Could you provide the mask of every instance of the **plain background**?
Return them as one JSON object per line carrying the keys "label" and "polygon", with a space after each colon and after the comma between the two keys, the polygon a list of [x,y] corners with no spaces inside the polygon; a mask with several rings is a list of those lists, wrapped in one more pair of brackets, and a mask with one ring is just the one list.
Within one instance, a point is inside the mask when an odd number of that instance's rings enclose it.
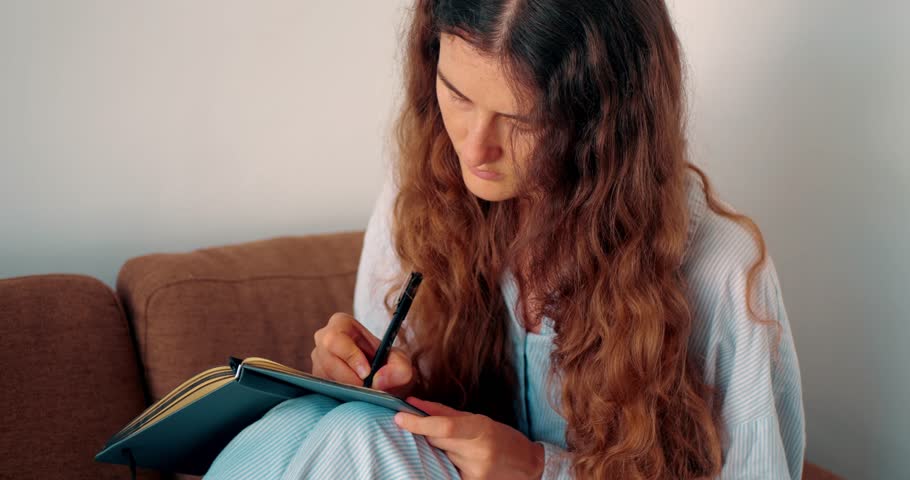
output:
{"label": "plain background", "polygon": [[[159,0],[155,2],[0,0],[0,277],[63,271],[90,274],[112,285],[120,265],[129,257],[152,252],[177,251],[272,237],[364,228],[389,155],[388,132],[400,91],[398,38],[408,1]],[[777,266],[801,364],[807,417],[807,458],[851,478],[898,478],[910,473],[910,373],[910,321],[910,253],[910,161],[908,136],[910,97],[910,3],[897,1],[783,0],[764,1],[678,0],[670,2],[689,63],[691,148],[695,162],[706,169],[724,199],[759,222]]]}

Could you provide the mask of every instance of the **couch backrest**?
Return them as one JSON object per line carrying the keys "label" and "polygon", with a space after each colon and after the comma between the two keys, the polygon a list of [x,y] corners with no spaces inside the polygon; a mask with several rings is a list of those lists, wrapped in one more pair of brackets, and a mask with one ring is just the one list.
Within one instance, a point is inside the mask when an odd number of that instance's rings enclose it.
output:
{"label": "couch backrest", "polygon": [[132,259],[125,263],[118,276],[117,290],[133,326],[152,402],[157,400],[191,376],[213,366],[226,365],[229,357],[261,356],[303,370],[309,370],[314,331],[324,325],[332,313],[352,310],[354,285],[364,232],[348,233],[285,237],[174,254],[151,254]]}

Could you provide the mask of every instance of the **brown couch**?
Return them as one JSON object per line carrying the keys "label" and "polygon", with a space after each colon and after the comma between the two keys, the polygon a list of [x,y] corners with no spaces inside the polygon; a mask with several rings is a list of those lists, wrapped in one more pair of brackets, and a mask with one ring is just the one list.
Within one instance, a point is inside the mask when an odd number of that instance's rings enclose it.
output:
{"label": "brown couch", "polygon": [[[115,292],[97,279],[79,275],[38,275],[0,280],[0,434],[0,479],[62,478],[79,479],[130,478],[127,467],[97,463],[92,460],[107,439],[147,406],[192,375],[213,366],[226,364],[228,356],[262,356],[309,371],[313,331],[337,311],[351,311],[354,285],[363,232],[346,233],[279,238],[177,254],[152,254],[128,260],[120,271]],[[838,477],[807,463],[805,479],[834,479]],[[173,475],[139,469],[139,479],[165,479]]]}

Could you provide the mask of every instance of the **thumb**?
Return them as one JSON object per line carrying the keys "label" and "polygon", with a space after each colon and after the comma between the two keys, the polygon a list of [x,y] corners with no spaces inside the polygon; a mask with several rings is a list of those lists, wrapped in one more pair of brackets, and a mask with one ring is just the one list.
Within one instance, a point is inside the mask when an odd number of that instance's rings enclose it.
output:
{"label": "thumb", "polygon": [[414,381],[414,372],[410,359],[404,352],[397,348],[393,348],[389,355],[388,362],[378,370],[373,382],[374,388],[381,390],[386,390],[408,385]]}

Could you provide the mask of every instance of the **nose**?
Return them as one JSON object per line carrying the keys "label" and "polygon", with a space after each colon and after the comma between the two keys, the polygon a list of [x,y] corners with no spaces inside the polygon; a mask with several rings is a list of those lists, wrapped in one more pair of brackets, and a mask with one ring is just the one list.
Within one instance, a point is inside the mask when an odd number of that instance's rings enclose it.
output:
{"label": "nose", "polygon": [[499,159],[503,155],[503,150],[499,145],[492,118],[479,115],[475,122],[471,126],[462,149],[462,161],[473,167],[477,167],[486,163],[491,163]]}

